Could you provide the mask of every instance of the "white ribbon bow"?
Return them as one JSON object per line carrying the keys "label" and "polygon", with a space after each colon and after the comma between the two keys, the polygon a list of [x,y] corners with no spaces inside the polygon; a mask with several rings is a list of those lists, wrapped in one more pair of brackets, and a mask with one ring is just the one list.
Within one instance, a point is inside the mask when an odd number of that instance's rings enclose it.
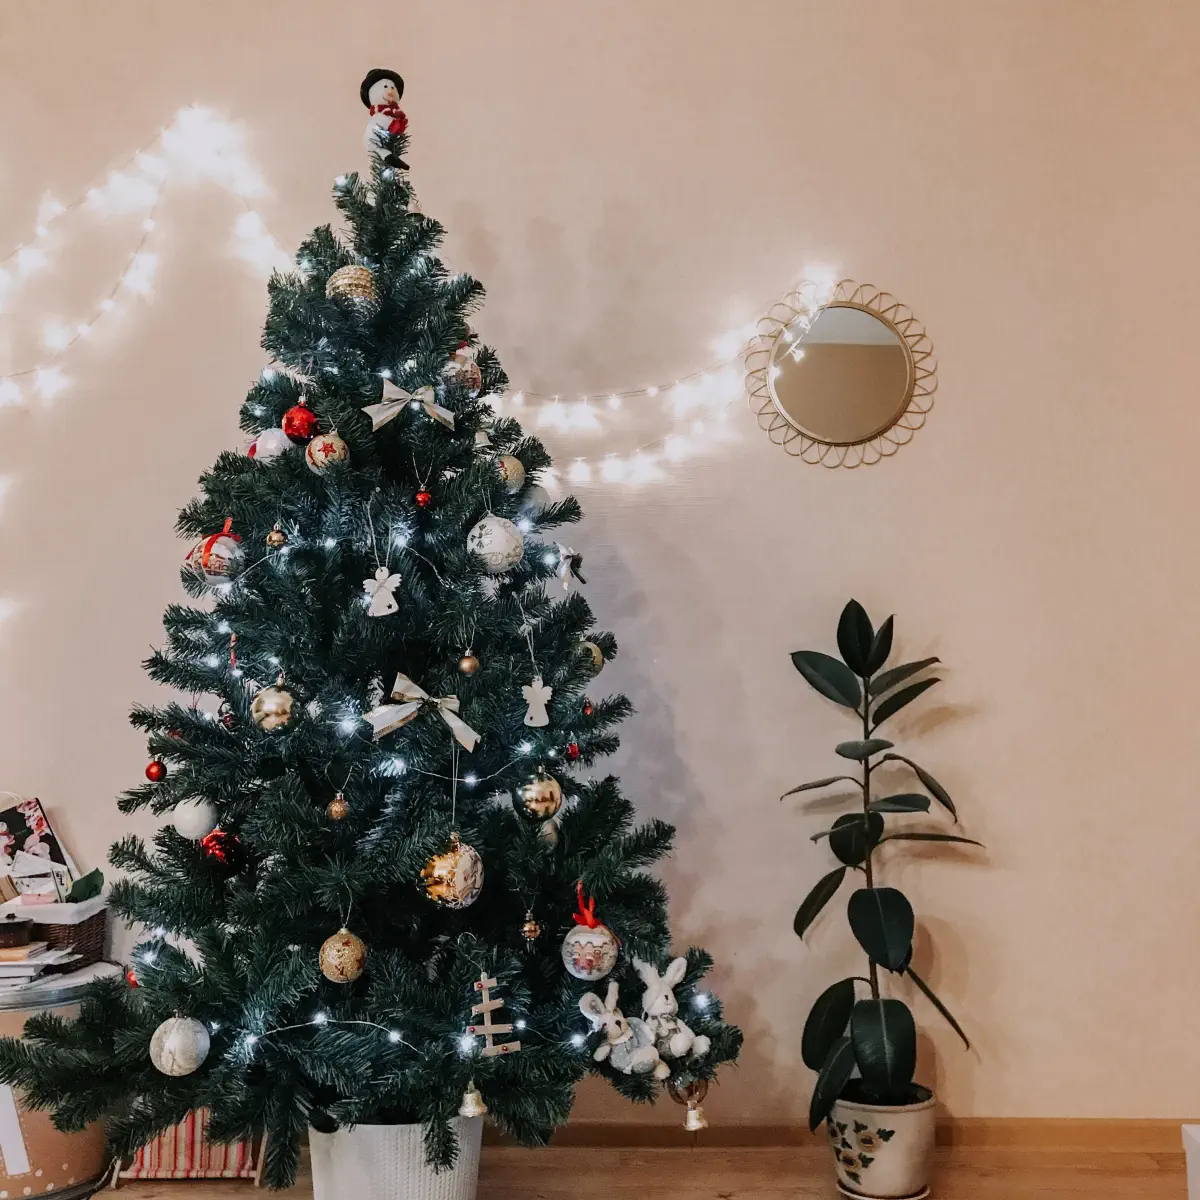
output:
{"label": "white ribbon bow", "polygon": [[374,577],[363,581],[363,587],[369,598],[368,615],[374,617],[381,617],[397,612],[399,607],[394,595],[395,590],[402,583],[400,574],[389,573],[387,566],[379,566]]}
{"label": "white ribbon bow", "polygon": [[435,390],[427,385],[412,393],[396,386],[389,380],[384,380],[381,402],[364,407],[362,411],[371,418],[373,431],[377,431],[398,415],[407,404],[416,403],[425,410],[428,415],[449,429],[455,429],[455,416],[453,412],[437,404]]}
{"label": "white ribbon bow", "polygon": [[436,708],[460,744],[469,752],[473,751],[480,736],[457,715],[461,703],[456,696],[433,698],[417,684],[402,673],[397,675],[391,697],[403,703],[381,705],[366,713],[364,718],[373,728],[375,741],[412,721],[425,707]]}
{"label": "white ribbon bow", "polygon": [[582,564],[582,555],[578,554],[573,548],[559,543],[555,543],[559,554],[559,560],[557,568],[557,574],[562,583],[564,591],[569,591],[570,583],[573,576],[583,583],[587,583],[579,570]]}

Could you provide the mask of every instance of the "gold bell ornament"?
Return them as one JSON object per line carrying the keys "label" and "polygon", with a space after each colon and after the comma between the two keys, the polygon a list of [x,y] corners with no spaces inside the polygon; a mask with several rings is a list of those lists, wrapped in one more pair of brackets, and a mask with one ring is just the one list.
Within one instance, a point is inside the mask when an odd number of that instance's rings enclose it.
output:
{"label": "gold bell ornament", "polygon": [[699,1079],[681,1087],[673,1081],[668,1084],[667,1091],[676,1103],[687,1105],[684,1126],[688,1132],[698,1132],[709,1127],[700,1104],[707,1094],[708,1081],[704,1079]]}
{"label": "gold bell ornament", "polygon": [[488,1110],[481,1094],[472,1079],[463,1095],[462,1101],[458,1110],[458,1114],[463,1117],[480,1117],[486,1114]]}

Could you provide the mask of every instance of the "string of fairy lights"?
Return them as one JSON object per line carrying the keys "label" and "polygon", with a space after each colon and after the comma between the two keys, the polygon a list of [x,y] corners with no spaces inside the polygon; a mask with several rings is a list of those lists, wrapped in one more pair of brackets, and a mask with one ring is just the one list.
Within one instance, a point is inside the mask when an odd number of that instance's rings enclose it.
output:
{"label": "string of fairy lights", "polygon": [[[0,372],[0,406],[18,406],[36,399],[48,404],[72,385],[62,360],[92,335],[100,324],[133,302],[150,298],[161,257],[152,245],[161,230],[160,208],[168,185],[216,184],[238,199],[241,209],[233,224],[230,251],[263,275],[292,264],[252,201],[268,192],[261,172],[247,151],[243,128],[204,107],[188,107],[98,183],[65,204],[48,195],[41,201],[32,232],[0,261],[0,312],[10,311],[24,285],[72,265],[58,234],[75,214],[136,219],[133,243],[115,280],[79,318],[45,317],[41,329],[42,353],[34,360]],[[639,424],[652,407],[668,429],[622,452],[561,454],[562,464],[543,472],[543,481],[552,493],[564,484],[647,483],[666,478],[673,463],[719,449],[737,434],[732,412],[744,395],[742,354],[756,333],[756,321],[730,331],[714,344],[717,361],[671,380],[601,392],[542,392],[527,388],[489,399],[499,413],[515,416],[532,429],[578,443],[594,437],[611,444],[612,434],[630,428],[629,407],[635,408]]]}

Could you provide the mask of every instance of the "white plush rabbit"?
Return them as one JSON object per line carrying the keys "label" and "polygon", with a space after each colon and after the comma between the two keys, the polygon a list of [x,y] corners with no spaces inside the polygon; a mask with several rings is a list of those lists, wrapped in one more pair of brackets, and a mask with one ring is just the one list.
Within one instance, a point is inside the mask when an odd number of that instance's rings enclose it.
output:
{"label": "white plush rabbit", "polygon": [[704,1035],[696,1035],[677,1017],[678,1005],[672,988],[684,979],[687,966],[686,958],[675,958],[669,965],[664,975],[660,976],[655,967],[634,957],[633,962],[645,985],[643,1000],[644,1017],[654,1036],[659,1054],[665,1057],[682,1058],[690,1055],[700,1057],[706,1054],[710,1047],[710,1039]]}
{"label": "white plush rabbit", "polygon": [[670,1069],[660,1058],[653,1034],[645,1021],[638,1018],[626,1019],[617,1007],[619,984],[615,981],[610,981],[604,1003],[596,993],[586,993],[580,998],[579,1009],[591,1021],[594,1031],[604,1027],[607,1040],[596,1048],[593,1056],[596,1061],[611,1059],[612,1067],[626,1074],[653,1074],[654,1078],[661,1080],[669,1077]]}

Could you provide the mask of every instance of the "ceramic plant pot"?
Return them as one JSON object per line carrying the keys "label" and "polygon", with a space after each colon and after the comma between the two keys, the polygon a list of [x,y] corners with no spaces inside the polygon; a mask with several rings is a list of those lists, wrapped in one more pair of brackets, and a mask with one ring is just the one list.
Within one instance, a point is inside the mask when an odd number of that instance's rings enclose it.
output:
{"label": "ceramic plant pot", "polygon": [[839,1190],[845,1195],[877,1200],[915,1200],[929,1195],[929,1182],[935,1139],[935,1103],[932,1093],[922,1088],[917,1102],[901,1106],[884,1106],[843,1099],[835,1103],[827,1127],[835,1159]]}

